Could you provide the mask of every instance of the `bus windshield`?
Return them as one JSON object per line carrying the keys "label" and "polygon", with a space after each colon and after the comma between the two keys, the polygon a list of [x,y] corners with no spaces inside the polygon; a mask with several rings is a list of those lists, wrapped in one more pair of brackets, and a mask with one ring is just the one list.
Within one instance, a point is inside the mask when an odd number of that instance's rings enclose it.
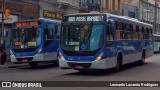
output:
{"label": "bus windshield", "polygon": [[14,28],[12,31],[11,42],[12,47],[15,49],[23,49],[30,48],[34,48],[40,45],[41,43],[41,28],[39,27],[35,27],[31,26],[33,27],[18,28]]}
{"label": "bus windshield", "polygon": [[103,24],[95,24],[91,23],[93,24],[74,24],[66,25],[62,25],[61,38],[61,46],[64,50],[69,51],[93,51],[97,50],[101,48],[103,44]]}

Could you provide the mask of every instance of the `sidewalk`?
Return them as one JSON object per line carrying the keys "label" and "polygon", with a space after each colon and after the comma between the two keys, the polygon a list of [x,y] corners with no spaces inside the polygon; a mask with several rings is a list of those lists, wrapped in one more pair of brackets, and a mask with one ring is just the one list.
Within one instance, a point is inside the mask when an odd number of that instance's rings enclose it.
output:
{"label": "sidewalk", "polygon": [[8,61],[7,62],[6,61],[4,65],[0,65],[0,69],[3,68],[10,68],[23,67],[29,66],[28,63],[15,64],[11,63],[13,62]]}
{"label": "sidewalk", "polygon": [[14,65],[10,62],[5,62],[4,65],[0,65],[0,69],[2,67],[7,67],[11,65]]}

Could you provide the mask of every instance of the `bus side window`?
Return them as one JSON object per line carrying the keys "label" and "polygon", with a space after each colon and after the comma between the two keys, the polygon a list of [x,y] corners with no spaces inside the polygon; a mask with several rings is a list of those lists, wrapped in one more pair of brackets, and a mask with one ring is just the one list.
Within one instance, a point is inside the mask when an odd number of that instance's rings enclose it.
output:
{"label": "bus side window", "polygon": [[123,39],[121,40],[126,39],[126,24],[124,23],[122,23],[122,29],[120,31],[120,35],[121,37],[119,38]]}
{"label": "bus side window", "polygon": [[139,32],[140,32],[139,28],[140,27],[136,25],[136,32],[137,40],[140,39]]}
{"label": "bus side window", "polygon": [[114,26],[112,25],[108,25],[107,34],[107,46],[112,44],[114,40]]}
{"label": "bus side window", "polygon": [[54,27],[51,25],[47,25],[44,30],[45,44],[45,46],[51,43],[52,41],[53,43],[54,37],[54,32],[53,34]]}
{"label": "bus side window", "polygon": [[149,29],[150,28],[146,28],[145,36],[145,40],[146,38],[148,41],[149,37],[149,32],[150,34]]}
{"label": "bus side window", "polygon": [[125,24],[126,23],[121,22],[119,22],[116,30],[117,30],[116,34],[117,32],[117,40],[121,40],[125,39],[125,34],[126,36],[125,31],[126,31]]}
{"label": "bus side window", "polygon": [[142,40],[143,38],[142,28],[144,27],[140,26],[139,27],[139,39]]}
{"label": "bus side window", "polygon": [[120,36],[121,25],[121,22],[116,22],[116,39],[118,40],[122,39],[120,38],[121,34]]}
{"label": "bus side window", "polygon": [[145,35],[146,29],[145,27],[142,27],[142,39],[145,39]]}
{"label": "bus side window", "polygon": [[133,24],[133,39],[136,40],[138,39],[138,36],[136,30],[136,26],[137,25]]}
{"label": "bus side window", "polygon": [[54,27],[50,25],[51,26],[47,26],[45,29],[45,35],[48,41],[49,40],[53,40],[54,39],[53,35],[54,37],[53,30],[54,32]]}
{"label": "bus side window", "polygon": [[56,39],[59,39],[60,31],[61,27],[62,26],[57,24],[55,27],[55,31],[54,32]]}
{"label": "bus side window", "polygon": [[152,28],[150,28],[149,33],[149,40],[152,40],[153,38],[153,33]]}
{"label": "bus side window", "polygon": [[131,24],[126,24],[126,39],[133,39],[133,25]]}

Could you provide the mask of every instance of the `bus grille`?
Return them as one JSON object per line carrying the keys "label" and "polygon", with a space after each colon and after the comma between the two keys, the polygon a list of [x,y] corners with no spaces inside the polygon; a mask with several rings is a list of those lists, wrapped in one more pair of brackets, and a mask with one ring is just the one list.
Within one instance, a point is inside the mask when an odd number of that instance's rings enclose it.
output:
{"label": "bus grille", "polygon": [[75,66],[80,65],[78,66],[83,66],[85,68],[89,68],[90,67],[92,63],[76,63],[68,62],[68,64],[69,66],[74,68]]}
{"label": "bus grille", "polygon": [[25,58],[15,58],[19,61],[26,60],[28,61],[32,61],[33,59],[33,57],[29,57]]}

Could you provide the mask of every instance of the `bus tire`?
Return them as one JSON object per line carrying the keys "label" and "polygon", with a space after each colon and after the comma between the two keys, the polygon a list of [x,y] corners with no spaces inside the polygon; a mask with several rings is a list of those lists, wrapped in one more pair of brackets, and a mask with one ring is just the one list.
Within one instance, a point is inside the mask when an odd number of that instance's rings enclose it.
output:
{"label": "bus tire", "polygon": [[82,69],[77,71],[81,72],[79,73],[86,73],[88,71],[86,70]]}
{"label": "bus tire", "polygon": [[33,68],[37,67],[38,63],[39,62],[31,62],[28,64],[32,67],[30,68]]}
{"label": "bus tire", "polygon": [[119,72],[121,70],[122,66],[122,54],[119,54],[117,58],[116,65],[114,68],[115,73],[116,72]]}
{"label": "bus tire", "polygon": [[59,65],[59,61],[57,60],[53,62],[54,65],[58,67]]}
{"label": "bus tire", "polygon": [[141,65],[145,64],[145,51],[143,51],[141,59],[139,62],[140,66]]}

